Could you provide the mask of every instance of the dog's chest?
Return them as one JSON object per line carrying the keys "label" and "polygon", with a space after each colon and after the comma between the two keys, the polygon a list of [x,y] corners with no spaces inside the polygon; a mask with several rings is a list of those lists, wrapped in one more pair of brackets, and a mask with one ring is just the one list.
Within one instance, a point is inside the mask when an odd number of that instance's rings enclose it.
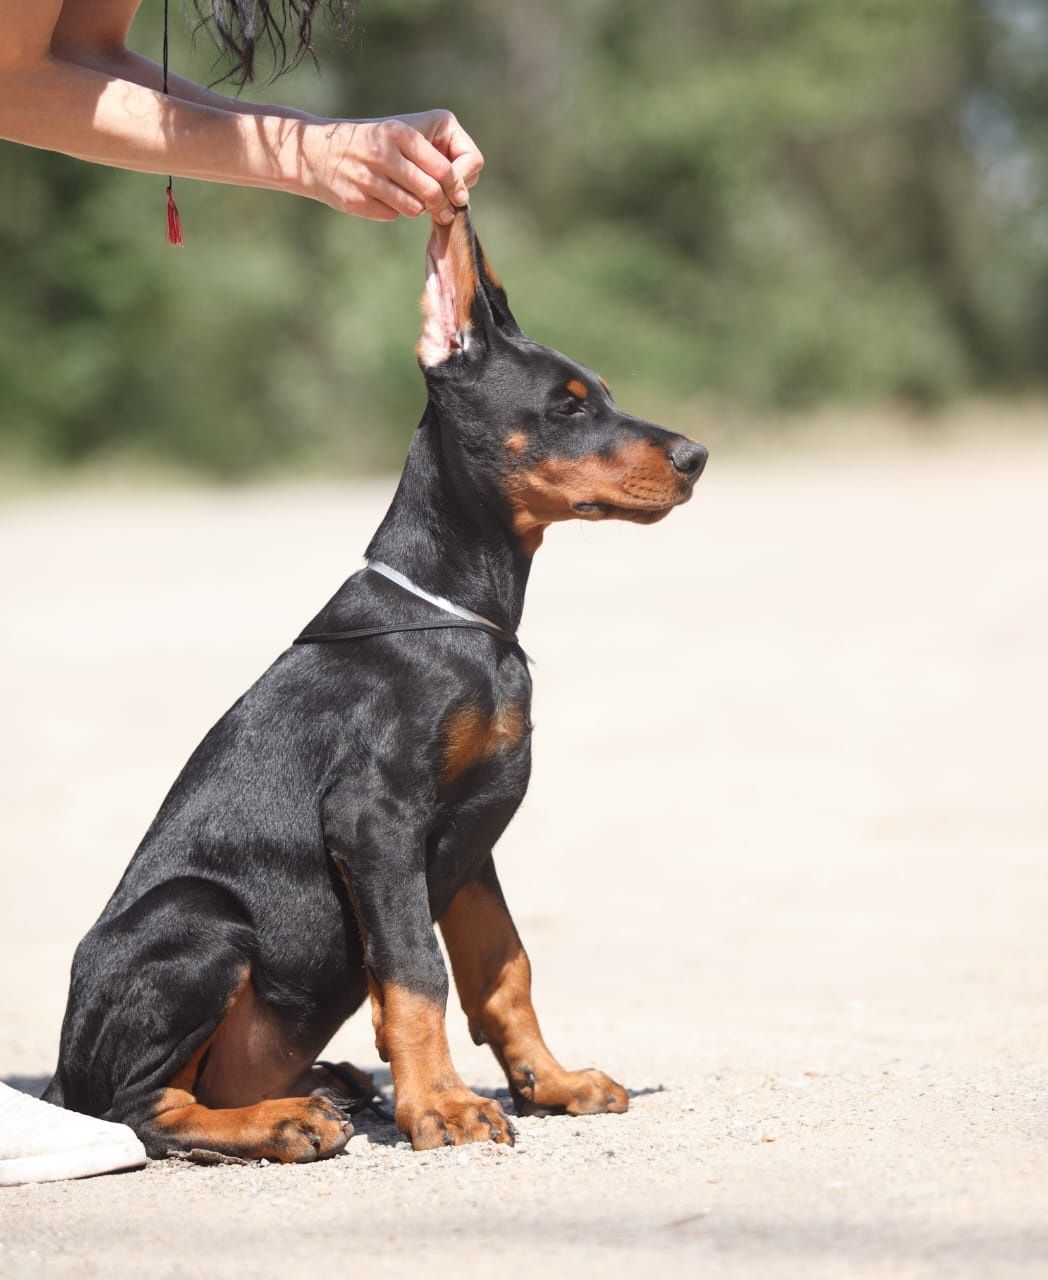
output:
{"label": "dog's chest", "polygon": [[473,680],[465,683],[446,702],[437,730],[437,781],[439,793],[445,801],[457,799],[481,786],[487,790],[495,781],[495,791],[515,788],[521,760],[527,757],[531,730],[531,679],[524,661],[515,654],[509,655],[493,669],[475,671]]}
{"label": "dog's chest", "polygon": [[531,765],[530,697],[506,698],[484,707],[472,705],[451,715],[443,733],[438,817],[427,845],[427,873],[431,894],[436,900],[449,900],[457,887],[475,873],[491,851],[526,793]]}
{"label": "dog's chest", "polygon": [[505,697],[467,704],[449,714],[442,727],[441,744],[440,786],[444,795],[454,795],[459,785],[479,773],[488,775],[491,771],[512,773],[512,769],[500,769],[499,765],[512,764],[528,741],[531,732],[529,700],[523,696]]}

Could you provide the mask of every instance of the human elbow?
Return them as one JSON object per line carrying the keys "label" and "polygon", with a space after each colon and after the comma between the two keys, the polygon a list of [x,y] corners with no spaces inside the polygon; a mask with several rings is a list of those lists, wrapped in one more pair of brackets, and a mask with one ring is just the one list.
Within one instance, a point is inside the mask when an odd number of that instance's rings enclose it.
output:
{"label": "human elbow", "polygon": [[104,74],[119,76],[128,51],[121,40],[113,39],[86,41],[78,36],[56,32],[51,44],[50,52],[55,59],[80,66]]}

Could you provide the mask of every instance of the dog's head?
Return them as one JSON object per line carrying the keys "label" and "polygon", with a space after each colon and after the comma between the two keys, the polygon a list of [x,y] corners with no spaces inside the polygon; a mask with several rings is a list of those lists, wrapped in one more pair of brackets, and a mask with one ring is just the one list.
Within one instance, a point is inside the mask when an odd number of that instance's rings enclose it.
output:
{"label": "dog's head", "polygon": [[513,317],[503,287],[491,269],[475,235],[468,211],[460,211],[448,228],[435,224],[427,250],[422,332],[416,350],[438,418],[455,439],[447,441],[477,483],[502,495],[522,547],[532,553],[549,523],[574,518],[590,520],[613,518],[648,524],[663,518],[672,508],[687,501],[708,457],[706,449],[688,438],[632,416],[615,406],[608,384],[593,371],[525,337]]}

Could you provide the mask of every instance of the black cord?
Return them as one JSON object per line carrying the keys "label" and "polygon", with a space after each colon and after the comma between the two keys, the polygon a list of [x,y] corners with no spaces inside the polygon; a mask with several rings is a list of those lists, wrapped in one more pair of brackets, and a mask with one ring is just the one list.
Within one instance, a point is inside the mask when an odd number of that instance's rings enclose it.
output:
{"label": "black cord", "polygon": [[505,642],[520,647],[517,637],[492,625],[478,621],[459,619],[428,622],[383,625],[331,632],[303,633],[292,642],[296,645],[324,643],[335,643],[394,633],[443,629],[472,629],[481,631]]}
{"label": "black cord", "polygon": [[346,1100],[340,1109],[350,1114],[355,1114],[365,1109],[370,1110],[375,1116],[388,1123],[395,1123],[394,1115],[378,1092],[366,1093],[360,1082],[347,1073],[338,1065],[326,1060],[318,1060],[316,1065],[332,1074],[346,1090]]}
{"label": "black cord", "polygon": [[168,22],[169,0],[164,0],[163,17],[163,31],[162,62],[163,80],[162,91],[166,96],[168,92],[168,61],[169,55]]}
{"label": "black cord", "polygon": [[[162,69],[162,91],[164,96],[168,96],[169,32],[169,0],[164,0],[163,13]],[[171,175],[169,173],[167,188],[167,193],[171,193],[173,184]]]}

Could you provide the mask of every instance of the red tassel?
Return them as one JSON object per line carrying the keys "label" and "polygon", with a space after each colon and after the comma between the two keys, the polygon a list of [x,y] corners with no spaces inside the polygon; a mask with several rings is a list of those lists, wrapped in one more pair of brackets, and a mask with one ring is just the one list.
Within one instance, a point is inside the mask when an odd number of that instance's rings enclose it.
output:
{"label": "red tassel", "polygon": [[168,240],[171,245],[180,247],[184,246],[184,240],[179,212],[175,203],[170,183],[167,188],[167,228]]}

